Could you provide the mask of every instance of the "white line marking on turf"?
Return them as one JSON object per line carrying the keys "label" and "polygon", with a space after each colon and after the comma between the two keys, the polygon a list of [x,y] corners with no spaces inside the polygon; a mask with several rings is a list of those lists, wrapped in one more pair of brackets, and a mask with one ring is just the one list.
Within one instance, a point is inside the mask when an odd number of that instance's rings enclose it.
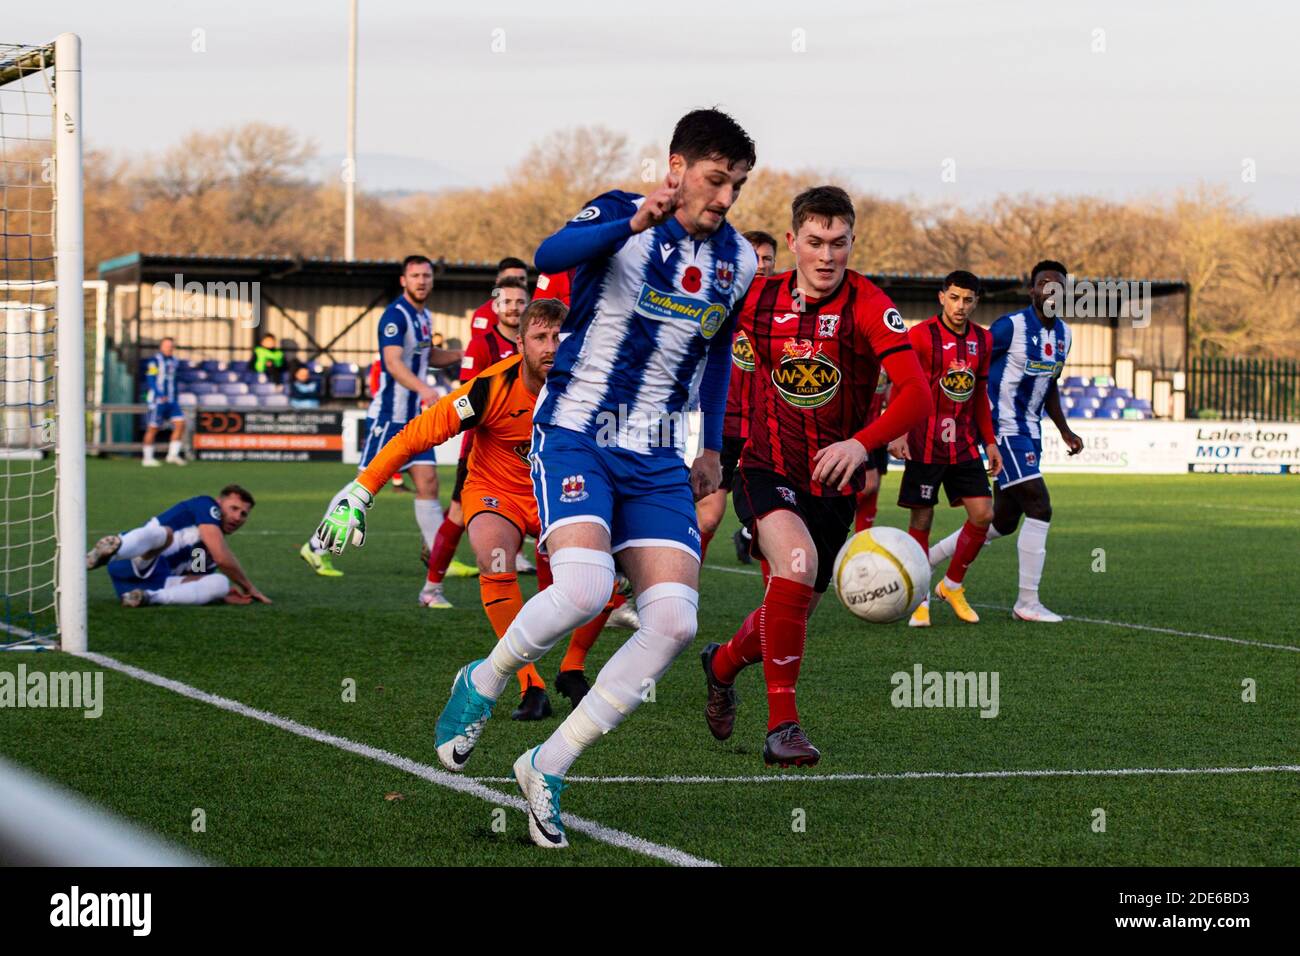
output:
{"label": "white line marking on turf", "polygon": [[[475,796],[495,805],[505,804],[525,813],[529,812],[526,802],[520,797],[503,794],[486,786],[478,779],[460,776],[374,747],[331,734],[227,698],[222,697],[100,654],[89,652],[77,656],[180,695],[262,722],[305,738],[391,766],[442,787]],[[716,862],[694,856],[672,847],[663,846],[610,827],[566,813],[563,818],[567,827],[602,842],[678,866],[719,866]],[[514,778],[500,778],[512,782]]]}
{"label": "white line marking on turf", "polygon": [[[761,776],[576,776],[565,779],[571,783],[636,784],[739,784],[756,783],[894,781],[942,779],[983,779],[1168,775],[1220,775],[1277,772],[1300,773],[1300,765],[1194,768],[1147,768],[983,771],[961,772],[926,771],[891,773],[846,773],[814,774],[786,773]],[[478,777],[479,782],[511,782],[514,778]]]}
{"label": "white line marking on turf", "polygon": [[[1063,614],[1064,619],[1078,622],[1203,639],[1300,653],[1300,646],[1294,645],[1277,644],[1199,632],[1191,632],[1170,628],[1132,623],[1089,618]],[[758,571],[707,564],[705,568],[722,572],[751,575],[761,575]],[[974,607],[999,610],[1011,612],[1013,608],[992,604],[971,602]]]}

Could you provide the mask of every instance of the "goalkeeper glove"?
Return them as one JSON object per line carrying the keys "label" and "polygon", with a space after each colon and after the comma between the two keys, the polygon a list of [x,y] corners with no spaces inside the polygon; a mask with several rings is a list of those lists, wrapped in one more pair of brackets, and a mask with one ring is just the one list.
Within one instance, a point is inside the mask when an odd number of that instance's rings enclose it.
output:
{"label": "goalkeeper glove", "polygon": [[342,554],[349,537],[355,547],[363,547],[365,539],[365,515],[373,500],[371,493],[360,483],[354,482],[337,494],[331,502],[315,535],[318,545],[337,554]]}

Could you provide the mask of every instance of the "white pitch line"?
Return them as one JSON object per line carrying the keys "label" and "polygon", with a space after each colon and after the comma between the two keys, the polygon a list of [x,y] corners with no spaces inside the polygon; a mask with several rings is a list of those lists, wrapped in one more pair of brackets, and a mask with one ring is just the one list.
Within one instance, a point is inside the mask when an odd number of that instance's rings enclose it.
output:
{"label": "white pitch line", "polygon": [[1215,510],[1232,510],[1251,511],[1272,514],[1291,514],[1300,515],[1300,509],[1274,508],[1260,506],[1240,505],[1232,505],[1201,503],[1196,503],[1193,507]]}
{"label": "white pitch line", "polygon": [[[803,782],[899,781],[941,779],[979,779],[1142,776],[1157,775],[1220,775],[1277,772],[1300,773],[1300,765],[1193,768],[1146,768],[982,771],[960,772],[926,771],[891,773],[848,773],[816,774],[786,773],[763,776],[577,776],[565,779],[573,783],[630,784],[757,784]],[[481,782],[510,782],[513,778],[480,777],[475,779]]]}
{"label": "white pitch line", "polygon": [[[1238,644],[1242,645],[1295,652],[1300,652],[1300,646],[1270,643],[1199,632],[1191,632],[1170,628],[1068,615],[1061,615],[1064,619],[1084,623],[1122,628]],[[722,572],[751,575],[760,575],[757,571],[706,564],[705,568]],[[976,607],[1012,612],[1012,608],[999,605],[971,602]]]}
{"label": "white pitch line", "polygon": [[[311,740],[388,765],[442,787],[474,796],[496,805],[508,805],[526,814],[530,811],[522,798],[499,793],[474,778],[463,777],[368,745],[322,731],[297,722],[194,687],[93,652],[87,652],[76,656],[172,692],[267,724]],[[678,866],[719,866],[716,862],[691,855],[675,848],[661,845],[565,812],[563,818],[567,827],[602,842]],[[512,783],[514,778],[501,778]]]}

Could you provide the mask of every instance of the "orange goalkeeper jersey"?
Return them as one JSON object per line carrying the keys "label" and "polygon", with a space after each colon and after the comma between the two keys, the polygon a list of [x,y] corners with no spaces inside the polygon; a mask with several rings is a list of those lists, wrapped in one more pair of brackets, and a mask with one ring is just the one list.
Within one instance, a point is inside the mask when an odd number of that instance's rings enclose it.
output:
{"label": "orange goalkeeper jersey", "polygon": [[521,370],[522,354],[516,354],[491,366],[419,414],[385,444],[357,480],[375,495],[401,467],[417,454],[437,446],[463,430],[473,427],[475,436],[468,463],[469,475],[476,481],[489,483],[504,495],[518,495],[530,499],[534,496],[528,457],[531,445],[532,413],[538,397],[525,387]]}

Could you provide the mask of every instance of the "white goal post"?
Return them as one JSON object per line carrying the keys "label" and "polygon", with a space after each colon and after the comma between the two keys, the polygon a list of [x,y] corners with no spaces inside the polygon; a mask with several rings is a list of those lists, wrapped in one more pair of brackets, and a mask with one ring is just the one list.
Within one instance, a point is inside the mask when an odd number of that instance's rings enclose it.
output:
{"label": "white goal post", "polygon": [[78,653],[87,650],[85,545],[86,541],[85,451],[86,447],[81,72],[81,38],[68,32],[46,45],[0,43],[0,216],[5,224],[0,260],[4,321],[0,329],[0,368],[4,373],[4,413],[0,428],[0,502],[5,529],[0,544],[0,648],[50,645],[55,635],[62,650]]}

